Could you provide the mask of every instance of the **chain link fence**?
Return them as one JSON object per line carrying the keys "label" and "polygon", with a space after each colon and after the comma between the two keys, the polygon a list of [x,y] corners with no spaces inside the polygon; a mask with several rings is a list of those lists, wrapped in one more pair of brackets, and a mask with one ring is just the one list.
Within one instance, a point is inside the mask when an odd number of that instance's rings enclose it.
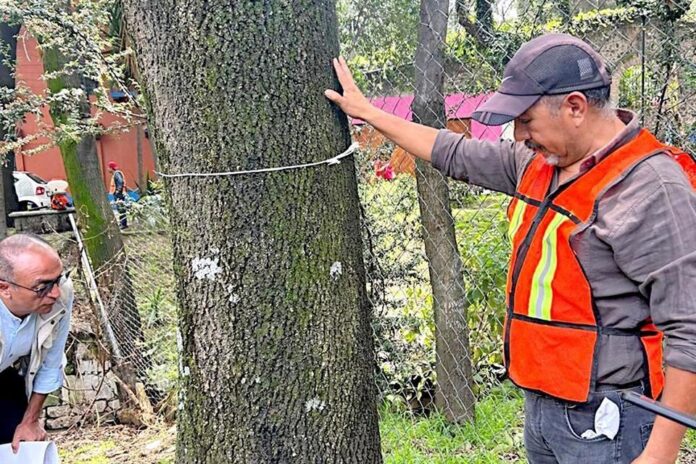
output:
{"label": "chain link fence", "polygon": [[[129,201],[125,206],[129,227],[121,232],[123,243],[122,253],[93,271],[94,283],[115,280],[125,284],[116,287],[119,291],[108,293],[101,285],[99,298],[93,298],[93,306],[101,336],[115,363],[130,368],[136,379],[119,384],[122,400],[128,400],[146,415],[155,412],[172,417],[175,405],[173,401],[177,376],[177,347],[176,334],[177,318],[176,285],[173,268],[170,230],[168,219],[161,195],[154,191],[134,202]],[[118,210],[113,219],[117,220]]]}
{"label": "chain link fence", "polygon": [[[354,139],[362,145],[355,159],[359,182],[369,294],[372,304],[382,442],[386,462],[480,462],[523,461],[521,393],[504,379],[502,344],[506,273],[510,249],[505,212],[507,197],[459,182],[447,181],[360,121],[352,121]],[[696,142],[696,105],[695,8],[691,1],[511,0],[439,0],[337,0],[342,49],[361,89],[384,111],[485,140],[511,139],[511,127],[484,127],[471,120],[471,114],[500,83],[505,65],[522,43],[544,32],[563,31],[582,37],[606,58],[613,75],[612,98],[616,105],[636,111],[644,125],[663,139],[693,153]],[[106,273],[129,276],[132,298],[124,298],[118,310],[137,314],[123,333],[109,324],[115,306],[95,307],[101,339],[136,337],[137,355],[123,361],[132,363],[155,412],[173,415],[176,381],[176,300],[168,220],[159,195],[150,195],[131,205],[128,214],[131,227],[123,233],[126,258],[92,271],[96,281]]]}
{"label": "chain link fence", "polygon": [[[75,292],[71,331],[66,350],[66,380],[62,389],[50,396],[45,406],[46,426],[50,429],[73,427],[88,423],[121,422],[140,426],[153,422],[157,416],[167,419],[174,418],[177,374],[177,343],[176,339],[177,315],[176,289],[168,218],[160,194],[152,192],[136,202],[128,202],[126,206],[129,227],[121,232],[122,248],[112,259],[94,269],[85,246],[85,234],[77,232],[78,223],[74,213],[70,214],[72,227],[67,226],[68,220],[55,221],[56,214],[46,216],[38,224],[35,220],[26,231],[39,232],[59,251],[66,269],[70,270]],[[118,212],[114,203],[113,223],[119,222]]]}

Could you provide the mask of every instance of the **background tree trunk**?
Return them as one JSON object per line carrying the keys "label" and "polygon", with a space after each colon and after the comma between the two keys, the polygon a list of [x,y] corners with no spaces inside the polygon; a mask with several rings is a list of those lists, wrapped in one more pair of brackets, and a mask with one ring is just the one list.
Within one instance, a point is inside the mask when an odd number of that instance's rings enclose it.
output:
{"label": "background tree trunk", "polygon": [[[455,9],[457,16],[457,22],[466,30],[470,37],[476,41],[479,47],[487,47],[490,41],[494,38],[493,17],[493,12],[494,0],[474,0],[474,5],[475,21],[470,20],[470,0],[455,0]],[[443,10],[442,14],[448,15],[448,10]]]}
{"label": "background tree trunk", "polygon": [[[475,401],[472,390],[471,359],[470,355],[466,309],[466,300],[462,275],[462,265],[456,242],[448,188],[446,181],[442,175],[428,164],[418,160],[416,175],[426,254],[428,259],[436,325],[437,377],[436,404],[449,420],[457,423],[474,419]],[[448,0],[422,0],[421,6],[418,47],[416,53],[416,89],[413,107],[414,120],[425,125],[442,128],[445,124],[443,85],[444,71],[444,55],[443,48],[447,31],[448,9]]]}
{"label": "background tree trunk", "polygon": [[[7,227],[13,227],[13,221],[8,217],[9,212],[18,210],[18,201],[14,186],[14,180],[12,174],[14,167],[14,152],[9,152],[0,161],[0,239],[7,236]],[[16,61],[16,53],[17,35],[21,26],[0,22],[0,46],[7,54],[0,52],[0,87],[15,89],[14,65]],[[3,118],[0,122],[0,141],[9,141],[13,139],[15,134],[6,129],[5,124],[10,123]],[[4,107],[8,102],[0,100],[0,107]]]}
{"label": "background tree trunk", "polygon": [[571,3],[571,0],[558,0],[556,4],[556,8],[560,17],[561,17],[561,21],[565,24],[569,24],[573,16],[573,11]]}
{"label": "background tree trunk", "polygon": [[[122,237],[115,217],[107,198],[102,179],[94,136],[85,131],[77,142],[72,139],[62,140],[58,143],[83,236],[83,242],[92,265],[97,275],[97,281],[102,299],[105,303],[108,320],[100,317],[102,325],[110,324],[115,337],[110,348],[115,371],[132,392],[121,392],[120,397],[128,406],[133,406],[135,398],[131,394],[136,392],[138,380],[145,384],[150,363],[147,357],[142,353],[141,344],[144,340],[139,312],[135,300],[133,285],[128,266]],[[65,72],[47,82],[49,90],[53,95],[64,89],[84,89],[85,93],[80,110],[83,120],[87,120],[91,114],[87,97],[87,88],[78,72],[69,73]],[[44,67],[48,73],[63,69],[67,59],[56,49],[44,49],[43,54]],[[55,126],[59,128],[67,123],[68,116],[61,107],[51,106],[50,113]]]}
{"label": "background tree trunk", "polygon": [[6,217],[5,221],[0,220],[0,234],[0,238],[7,235],[7,228],[14,227],[14,219],[9,217],[9,213],[19,210],[19,206],[18,197],[15,190],[13,172],[16,166],[14,153],[10,152],[5,157],[5,159],[0,168],[0,196],[0,208],[4,208],[0,213]]}
{"label": "background tree trunk", "polygon": [[[359,226],[359,207],[353,162],[349,158],[340,164],[242,176],[173,178],[166,182],[170,208],[180,309],[181,354],[181,395],[177,421],[177,463],[381,462],[375,397],[373,346]],[[167,0],[126,0],[126,18],[134,41],[154,124],[162,169],[168,173],[215,172],[291,165],[324,160],[344,151],[349,142],[346,119],[323,98],[323,89],[336,86],[330,59],[338,53],[335,6],[331,0],[283,0],[222,2],[190,0],[184,10]]]}
{"label": "background tree trunk", "polygon": [[493,6],[494,0],[476,0],[475,10],[476,14],[476,20],[479,30],[484,41],[490,41],[493,37]]}
{"label": "background tree trunk", "polygon": [[136,145],[137,167],[137,176],[138,180],[137,185],[141,196],[146,194],[147,190],[147,186],[146,171],[144,167],[143,152],[143,125],[137,124],[133,127],[136,132]]}
{"label": "background tree trunk", "polygon": [[156,147],[156,145],[154,142],[155,138],[152,130],[151,129],[152,125],[148,124],[145,129],[147,134],[147,141],[149,145],[153,160],[155,171],[160,172],[160,166],[159,157],[158,152],[159,154],[160,147]]}

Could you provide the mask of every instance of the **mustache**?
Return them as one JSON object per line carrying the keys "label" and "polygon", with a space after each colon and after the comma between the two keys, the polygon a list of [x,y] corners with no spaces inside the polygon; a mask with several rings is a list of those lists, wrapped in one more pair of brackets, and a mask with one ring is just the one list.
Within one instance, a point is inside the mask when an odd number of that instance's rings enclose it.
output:
{"label": "mustache", "polygon": [[537,151],[542,150],[544,147],[541,145],[531,140],[525,140],[525,142],[524,143],[526,147],[532,150]]}

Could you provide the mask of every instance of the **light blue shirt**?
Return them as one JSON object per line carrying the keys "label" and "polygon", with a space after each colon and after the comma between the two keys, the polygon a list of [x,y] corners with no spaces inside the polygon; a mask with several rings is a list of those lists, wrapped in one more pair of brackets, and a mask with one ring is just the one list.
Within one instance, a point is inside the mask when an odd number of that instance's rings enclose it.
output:
{"label": "light blue shirt", "polygon": [[[0,362],[0,372],[13,365],[18,359],[31,354],[31,347],[35,337],[38,314],[31,313],[22,319],[15,316],[9,311],[0,298],[0,334],[4,342]],[[70,317],[63,317],[59,323],[54,343],[48,351],[36,374],[32,390],[37,393],[48,394],[62,387],[63,381],[63,372],[62,365],[64,349],[68,337]],[[72,298],[66,307],[71,308],[73,303]]]}

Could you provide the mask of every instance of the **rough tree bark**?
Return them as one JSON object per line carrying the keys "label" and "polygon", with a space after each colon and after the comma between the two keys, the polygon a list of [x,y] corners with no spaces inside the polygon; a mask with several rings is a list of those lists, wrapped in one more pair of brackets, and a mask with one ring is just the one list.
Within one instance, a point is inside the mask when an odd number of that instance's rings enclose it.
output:
{"label": "rough tree bark", "polygon": [[136,146],[137,168],[137,185],[140,195],[145,195],[147,188],[146,170],[144,166],[143,149],[143,135],[144,137],[143,125],[137,123],[134,128],[136,132]]}
{"label": "rough tree bark", "polygon": [[[95,137],[85,131],[77,141],[72,139],[62,140],[58,143],[83,236],[83,242],[96,276],[102,299],[105,303],[108,319],[100,318],[103,327],[110,323],[115,339],[109,340],[114,370],[130,391],[121,391],[120,396],[125,405],[147,407],[142,396],[136,400],[137,392],[142,390],[137,383],[145,384],[150,363],[141,350],[141,345],[144,340],[139,312],[135,300],[132,278],[129,271],[122,237],[116,219],[106,196],[100,170]],[[86,94],[88,89],[81,75],[77,72],[63,72],[48,81],[49,92],[55,94],[64,89],[82,89],[86,92],[80,104],[81,116],[86,120],[90,115],[90,109]],[[67,60],[57,49],[43,49],[43,61],[46,72],[62,71]],[[49,111],[55,126],[60,127],[68,123],[68,115],[60,105],[52,105]]]}
{"label": "rough tree bark", "polygon": [[[456,422],[468,421],[474,419],[475,401],[471,387],[473,385],[466,310],[467,305],[462,274],[462,265],[456,241],[448,187],[445,178],[427,163],[418,160],[416,175],[419,201],[429,273],[433,296],[436,327],[437,377],[436,404],[449,420]],[[416,53],[416,88],[413,108],[414,120],[429,126],[441,128],[445,126],[443,83],[444,75],[444,48],[448,18],[448,0],[422,0],[421,5],[418,47]]]}
{"label": "rough tree bark", "polygon": [[[359,209],[354,164],[349,158],[340,164],[241,176],[185,177],[167,179],[179,299],[181,394],[177,422],[177,463],[381,462],[373,377],[374,359],[359,226]],[[337,86],[329,62],[338,52],[335,6],[332,0],[190,1],[183,8],[170,0],[125,0],[128,29],[132,33],[152,116],[160,160],[164,173],[219,172],[301,164],[330,158],[346,149],[350,140],[346,120],[323,97],[323,89]]]}
{"label": "rough tree bark", "polygon": [[569,24],[571,22],[573,15],[573,9],[571,4],[571,0],[558,0],[556,4],[556,8],[560,17],[561,17],[561,21],[565,24]]}
{"label": "rough tree bark", "polygon": [[476,14],[476,21],[480,32],[485,41],[491,39],[493,34],[493,0],[476,0],[475,10]]}
{"label": "rough tree bark", "polygon": [[[12,173],[14,166],[14,153],[10,152],[0,159],[0,240],[7,235],[7,227],[13,226],[13,221],[7,216],[9,212],[18,209],[18,204]],[[6,54],[0,51],[0,87],[15,89],[14,66],[16,59],[16,53],[17,35],[21,26],[0,22],[0,46]],[[5,126],[6,122],[3,118],[0,122],[0,141],[11,140],[15,135],[6,130]],[[0,110],[9,102],[0,100]]]}
{"label": "rough tree bark", "polygon": [[[475,0],[474,8],[475,16],[474,22],[469,18],[470,8],[469,0],[456,0],[455,7],[458,22],[477,43],[481,46],[486,46],[494,38],[493,21],[493,8],[494,0]],[[443,11],[446,15],[448,10]]]}

